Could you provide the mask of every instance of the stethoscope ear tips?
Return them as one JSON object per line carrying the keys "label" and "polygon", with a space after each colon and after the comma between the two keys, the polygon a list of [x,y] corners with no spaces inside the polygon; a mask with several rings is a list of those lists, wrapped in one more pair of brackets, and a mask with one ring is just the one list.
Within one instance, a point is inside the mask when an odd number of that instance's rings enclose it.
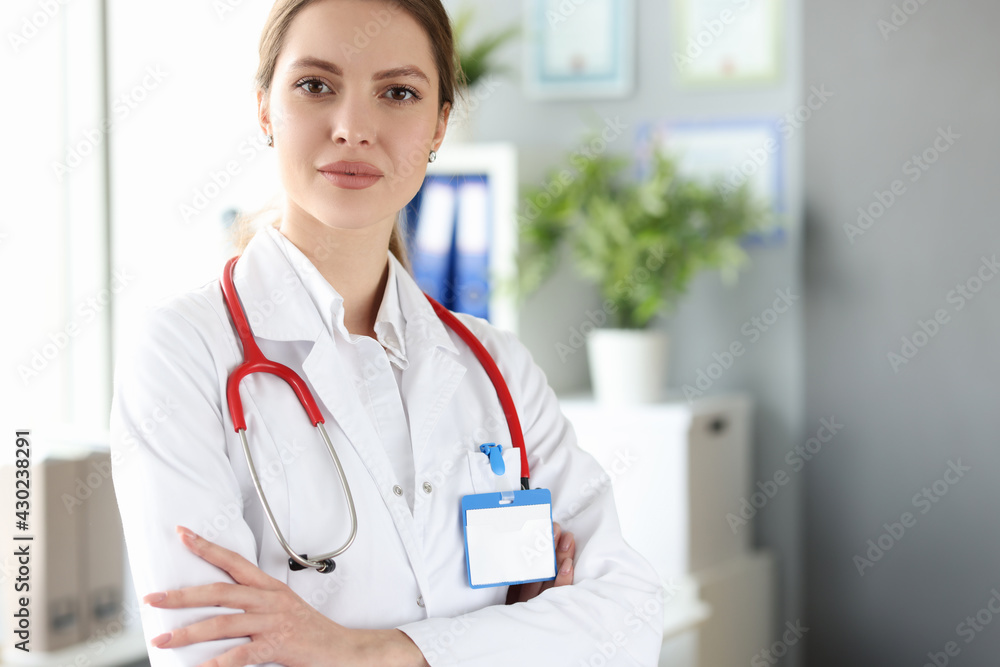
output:
{"label": "stethoscope ear tips", "polygon": [[[320,562],[324,563],[321,567],[315,568],[319,573],[332,573],[335,569],[336,565],[332,558],[328,558]],[[288,562],[290,570],[295,571],[306,569],[306,567],[289,557]],[[303,559],[308,561],[308,556],[305,554],[298,554]]]}

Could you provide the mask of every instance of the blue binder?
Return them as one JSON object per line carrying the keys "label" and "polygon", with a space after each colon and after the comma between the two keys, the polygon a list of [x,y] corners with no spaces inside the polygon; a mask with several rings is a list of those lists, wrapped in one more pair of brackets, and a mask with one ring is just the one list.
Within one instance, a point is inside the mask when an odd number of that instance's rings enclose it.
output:
{"label": "blue binder", "polygon": [[456,237],[455,292],[455,310],[488,319],[489,311],[489,242],[491,230],[490,209],[490,193],[487,183],[481,178],[467,178],[458,188],[458,211]]}
{"label": "blue binder", "polygon": [[416,215],[417,224],[411,248],[411,261],[415,279],[421,289],[449,309],[453,300],[450,287],[453,281],[454,265],[454,240],[457,192],[449,179],[428,177],[420,193],[419,208]]}

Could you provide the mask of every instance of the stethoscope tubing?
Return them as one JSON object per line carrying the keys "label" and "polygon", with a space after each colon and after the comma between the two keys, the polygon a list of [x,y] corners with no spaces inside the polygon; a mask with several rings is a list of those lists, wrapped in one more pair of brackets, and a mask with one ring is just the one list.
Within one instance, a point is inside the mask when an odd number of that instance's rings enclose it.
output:
{"label": "stethoscope tubing", "polygon": [[245,429],[240,429],[239,432],[244,452],[253,481],[269,522],[281,545],[288,555],[291,562],[297,563],[300,567],[292,569],[316,568],[322,574],[333,570],[335,566],[332,559],[338,556],[349,548],[354,541],[357,533],[357,516],[354,502],[345,473],[338,456],[322,422],[316,425],[333,459],[345,493],[351,519],[351,532],[346,542],[337,550],[310,558],[306,558],[295,553],[283,536],[263,491],[250,451]]}
{"label": "stethoscope tubing", "polygon": [[[227,401],[231,418],[239,436],[255,488],[272,529],[289,558],[289,565],[293,570],[312,568],[324,573],[332,572],[335,567],[333,558],[345,552],[355,540],[357,532],[357,512],[346,474],[325,428],[322,415],[311,393],[302,378],[288,367],[267,359],[257,345],[234,284],[233,271],[239,255],[227,260],[221,281],[224,301],[242,346],[244,359],[230,375],[227,381]],[[239,389],[242,379],[256,372],[272,374],[284,380],[292,388],[310,420],[320,433],[337,469],[348,504],[351,521],[351,532],[345,543],[337,550],[311,558],[295,553],[283,536],[267,500],[251,455]],[[520,450],[521,468],[521,488],[526,491],[529,487],[530,475],[522,431],[516,409],[508,388],[494,360],[482,344],[457,317],[428,295],[424,294],[440,319],[461,337],[481,363],[494,387],[506,418],[512,446]]]}
{"label": "stethoscope tubing", "polygon": [[[225,303],[243,347],[244,360],[230,375],[227,381],[227,400],[236,431],[239,435],[254,485],[268,520],[279,542],[289,557],[289,564],[292,569],[312,568],[324,573],[332,572],[335,567],[334,558],[348,549],[354,541],[357,533],[357,515],[354,500],[344,469],[324,426],[324,420],[315,401],[301,377],[289,368],[266,358],[257,346],[234,285],[232,274],[238,256],[228,260],[223,273],[222,287]],[[242,379],[255,372],[269,373],[286,381],[294,390],[310,420],[319,431],[334,462],[346,496],[351,522],[351,532],[345,543],[338,549],[312,558],[296,554],[283,535],[270,507],[255,467],[246,434],[247,430],[238,389]]]}

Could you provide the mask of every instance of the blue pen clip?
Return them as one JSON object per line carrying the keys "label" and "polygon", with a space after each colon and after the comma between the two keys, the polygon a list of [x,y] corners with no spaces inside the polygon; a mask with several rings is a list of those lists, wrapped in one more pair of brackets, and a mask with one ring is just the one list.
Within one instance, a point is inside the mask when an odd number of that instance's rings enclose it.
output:
{"label": "blue pen clip", "polygon": [[494,474],[501,476],[505,474],[505,464],[502,455],[502,445],[498,445],[494,443],[488,443],[480,445],[480,450],[489,457],[491,468]]}
{"label": "blue pen clip", "polygon": [[497,488],[500,493],[501,497],[500,503],[505,505],[513,503],[514,499],[514,491],[510,488],[509,484],[504,478],[506,468],[502,455],[502,445],[498,445],[494,443],[488,443],[480,445],[480,451],[487,455],[489,459],[492,471],[497,477]]}

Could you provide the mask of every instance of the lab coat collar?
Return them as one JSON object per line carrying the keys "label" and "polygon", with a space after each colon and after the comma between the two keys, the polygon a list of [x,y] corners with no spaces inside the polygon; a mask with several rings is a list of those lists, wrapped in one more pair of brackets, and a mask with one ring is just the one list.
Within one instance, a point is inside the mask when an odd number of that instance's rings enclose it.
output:
{"label": "lab coat collar", "polygon": [[[395,262],[392,253],[388,251],[388,275],[384,295],[378,311],[374,328],[379,342],[389,351],[389,355],[398,366],[404,370],[408,367],[405,340],[405,319],[402,312],[397,282],[401,267]],[[343,312],[341,308],[341,321]]]}
{"label": "lab coat collar", "polygon": [[[347,330],[344,319],[343,297],[314,266],[304,253],[275,227],[269,225],[262,231],[271,237],[292,266],[297,269],[297,274],[320,315],[325,326],[330,333],[337,331],[344,340],[353,341],[359,337]],[[397,269],[393,262],[387,260],[388,274],[384,293],[374,324],[374,329],[378,342],[387,349],[390,360],[404,370],[408,367],[404,338],[405,323],[400,304],[396,282]]]}
{"label": "lab coat collar", "polygon": [[[255,337],[278,341],[317,340],[329,328],[299,275],[319,274],[315,267],[300,252],[301,260],[285,253],[267,229],[261,229],[249,242],[234,271],[234,282]],[[398,350],[401,354],[415,345],[435,345],[457,355],[459,350],[410,273],[389,253],[390,277],[394,277],[400,303],[401,316],[393,323],[404,332]],[[292,261],[303,261],[302,266],[293,266]],[[342,297],[333,290],[336,297],[342,304]],[[342,325],[343,312],[341,308],[339,317]]]}

